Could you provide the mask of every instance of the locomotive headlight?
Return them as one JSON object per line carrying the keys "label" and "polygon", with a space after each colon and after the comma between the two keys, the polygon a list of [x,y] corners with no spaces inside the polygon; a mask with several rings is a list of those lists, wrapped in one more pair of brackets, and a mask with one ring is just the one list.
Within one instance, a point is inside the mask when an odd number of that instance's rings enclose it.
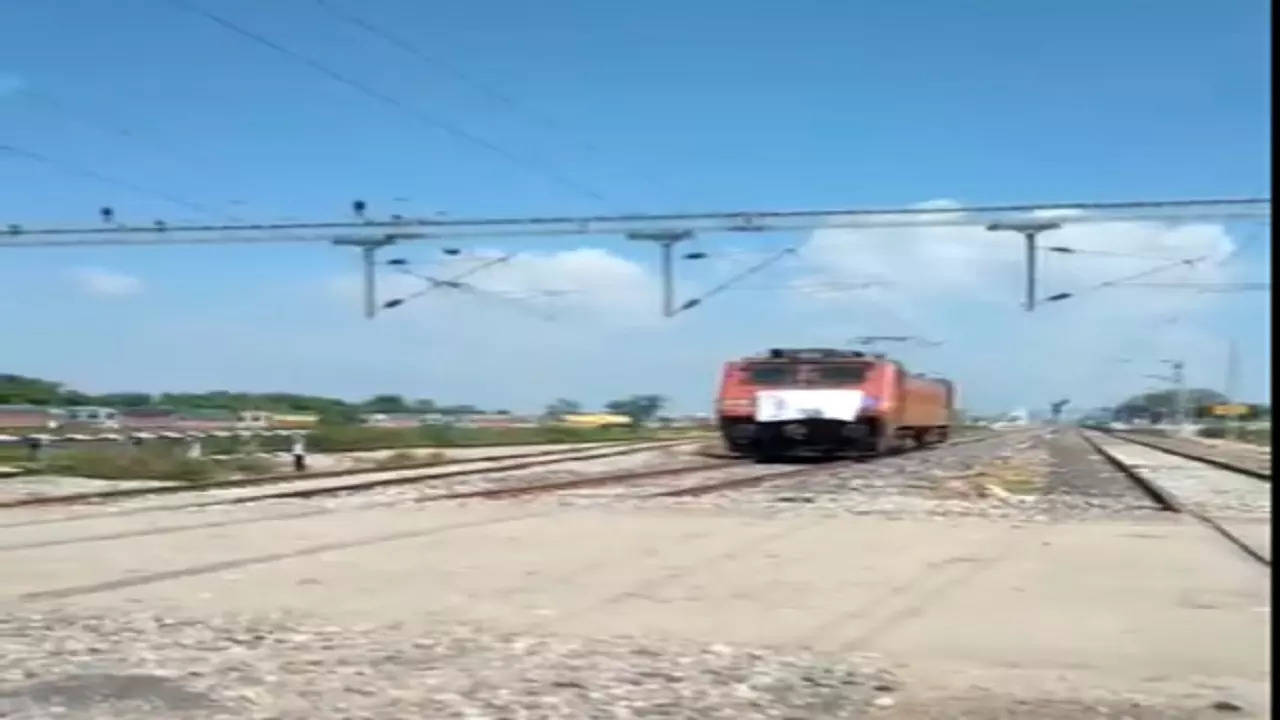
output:
{"label": "locomotive headlight", "polygon": [[733,399],[725,399],[721,401],[721,410],[724,412],[749,414],[754,412],[755,408],[755,401],[751,398],[737,398]]}

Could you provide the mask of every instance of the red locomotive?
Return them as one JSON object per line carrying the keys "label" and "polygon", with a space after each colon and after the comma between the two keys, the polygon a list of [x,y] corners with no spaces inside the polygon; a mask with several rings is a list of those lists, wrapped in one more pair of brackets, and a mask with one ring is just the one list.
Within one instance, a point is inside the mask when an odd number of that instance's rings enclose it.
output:
{"label": "red locomotive", "polygon": [[773,349],[764,354],[726,363],[717,401],[717,416],[722,435],[732,450],[762,458],[798,451],[831,454],[845,452],[880,454],[890,451],[906,440],[920,446],[947,440],[956,390],[949,380],[909,374],[901,364],[882,355],[835,349]]}

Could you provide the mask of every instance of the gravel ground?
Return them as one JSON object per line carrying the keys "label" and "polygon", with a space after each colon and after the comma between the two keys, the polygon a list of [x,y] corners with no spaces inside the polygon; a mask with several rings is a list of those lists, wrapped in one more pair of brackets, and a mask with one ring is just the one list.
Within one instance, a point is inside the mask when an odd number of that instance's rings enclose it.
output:
{"label": "gravel ground", "polygon": [[182,719],[193,718],[543,718],[769,718],[812,719],[874,717],[907,718],[1194,718],[1242,716],[1238,710],[1170,705],[1149,699],[1094,693],[1088,699],[1018,697],[1008,688],[939,697],[912,691],[875,655],[822,656],[762,649],[611,638],[585,640],[488,633],[473,627],[452,626],[429,634],[412,633],[399,626],[338,627],[313,624],[294,616],[170,618],[144,612],[97,615],[52,611],[42,614],[0,615],[0,717],[22,720],[51,718]]}
{"label": "gravel ground", "polygon": [[80,493],[108,491],[140,487],[165,487],[177,484],[169,481],[139,480],[106,480],[90,478],[48,475],[21,475],[13,477],[0,479],[0,502],[22,500],[30,498]]}
{"label": "gravel ground", "polygon": [[[840,462],[815,466],[815,472],[756,487],[695,498],[664,499],[660,502],[708,505],[727,508],[755,505],[780,509],[787,507],[812,507],[855,514],[956,517],[974,515],[1027,520],[1052,520],[1098,515],[1131,517],[1162,512],[1141,489],[1092,451],[1076,432],[1064,430],[1038,430],[1002,435],[980,441],[926,449],[863,462]],[[777,466],[757,466],[762,472]]]}

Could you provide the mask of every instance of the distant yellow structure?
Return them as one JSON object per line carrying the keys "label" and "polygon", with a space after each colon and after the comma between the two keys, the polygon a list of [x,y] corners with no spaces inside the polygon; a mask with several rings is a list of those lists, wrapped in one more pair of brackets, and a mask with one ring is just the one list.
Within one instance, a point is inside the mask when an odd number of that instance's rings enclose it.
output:
{"label": "distant yellow structure", "polygon": [[312,413],[271,413],[269,422],[272,427],[279,428],[309,428],[314,426],[318,423],[319,415]]}
{"label": "distant yellow structure", "polygon": [[624,427],[633,425],[632,418],[625,415],[605,413],[573,413],[562,415],[559,419],[559,424],[575,427]]}

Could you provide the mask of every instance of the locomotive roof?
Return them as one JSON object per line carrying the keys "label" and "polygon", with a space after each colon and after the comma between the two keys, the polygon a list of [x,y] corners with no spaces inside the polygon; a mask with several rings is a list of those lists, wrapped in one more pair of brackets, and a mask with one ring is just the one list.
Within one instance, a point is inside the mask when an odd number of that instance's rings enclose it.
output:
{"label": "locomotive roof", "polygon": [[882,354],[871,354],[855,350],[820,348],[773,348],[764,353],[746,358],[746,360],[780,362],[811,362],[815,361],[826,362],[857,361],[884,361],[888,359]]}

